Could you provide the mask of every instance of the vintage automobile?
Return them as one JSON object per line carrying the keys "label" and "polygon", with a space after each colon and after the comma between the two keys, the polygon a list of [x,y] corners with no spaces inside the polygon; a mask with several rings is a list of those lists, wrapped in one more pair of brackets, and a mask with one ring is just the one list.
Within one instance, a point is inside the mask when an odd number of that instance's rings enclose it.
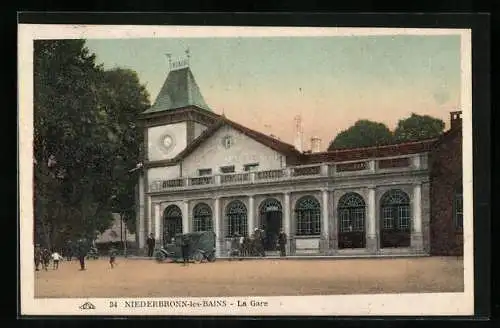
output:
{"label": "vintage automobile", "polygon": [[215,251],[215,233],[211,231],[202,231],[200,232],[195,232],[184,234],[177,234],[172,243],[168,243],[165,247],[162,247],[156,251],[156,260],[161,263],[169,259],[173,260],[174,262],[178,261],[182,261],[182,251],[181,247],[183,238],[186,238],[188,245],[188,258],[196,263],[200,263],[204,261],[213,262],[216,260]]}

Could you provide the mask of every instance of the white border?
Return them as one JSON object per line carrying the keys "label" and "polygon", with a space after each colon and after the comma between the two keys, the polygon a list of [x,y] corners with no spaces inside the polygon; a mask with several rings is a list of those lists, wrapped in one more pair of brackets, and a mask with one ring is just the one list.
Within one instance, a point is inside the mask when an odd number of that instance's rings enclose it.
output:
{"label": "white border", "polygon": [[[471,39],[471,30],[449,29],[399,29],[377,28],[332,28],[228,27],[137,26],[85,25],[48,25],[20,24],[18,28],[19,120],[19,140],[20,218],[21,314],[27,315],[245,315],[472,315],[474,308],[473,260],[472,139]],[[109,308],[109,301],[123,303],[124,299],[34,299],[33,241],[33,211],[32,194],[33,170],[33,39],[103,38],[218,37],[308,36],[352,36],[355,35],[461,35],[461,108],[463,115],[463,185],[464,207],[464,293],[394,294],[281,297],[251,297],[255,300],[267,300],[269,307],[198,307],[126,308],[122,306],[115,308]],[[83,311],[78,308],[87,300],[97,307],[93,310]],[[223,298],[228,304],[237,298]],[[200,300],[185,298],[181,300]]]}

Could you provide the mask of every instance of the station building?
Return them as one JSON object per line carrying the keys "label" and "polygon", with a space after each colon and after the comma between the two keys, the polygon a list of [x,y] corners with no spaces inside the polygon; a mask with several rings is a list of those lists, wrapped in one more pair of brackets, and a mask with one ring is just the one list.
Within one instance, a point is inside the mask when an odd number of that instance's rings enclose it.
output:
{"label": "station building", "polygon": [[[217,256],[225,256],[227,248],[227,240],[235,234],[248,235],[257,227],[262,228],[268,236],[276,235],[282,228],[288,237],[287,255],[311,255],[344,256],[405,254],[410,255],[459,255],[463,254],[462,171],[462,145],[461,112],[450,112],[451,128],[438,138],[382,146],[319,152],[313,139],[310,151],[305,151],[294,145],[286,143],[273,136],[253,130],[214,112],[206,103],[189,67],[179,67],[170,71],[153,105],[140,115],[140,125],[144,132],[143,165],[138,182],[137,241],[139,248],[144,249],[147,236],[152,233],[159,244],[177,233],[213,230],[217,237]],[[269,252],[274,252],[273,242],[265,246]]]}

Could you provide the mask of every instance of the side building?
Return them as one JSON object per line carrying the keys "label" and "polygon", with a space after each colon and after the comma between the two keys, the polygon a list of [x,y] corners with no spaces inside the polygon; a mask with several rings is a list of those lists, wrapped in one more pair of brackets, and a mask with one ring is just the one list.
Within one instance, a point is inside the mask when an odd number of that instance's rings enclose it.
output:
{"label": "side building", "polygon": [[[287,245],[289,254],[356,255],[376,255],[398,254],[417,255],[435,253],[442,254],[444,249],[454,249],[460,252],[459,233],[454,240],[450,233],[451,211],[458,198],[449,203],[449,183],[456,185],[461,178],[461,169],[450,162],[456,162],[457,142],[456,121],[452,121],[452,129],[439,138],[392,145],[321,152],[301,152],[291,145],[242,125],[212,111],[205,102],[189,66],[170,71],[156,100],[151,107],[141,115],[140,122],[144,132],[143,169],[139,180],[138,197],[137,239],[140,248],[144,248],[146,236],[153,232],[159,244],[177,233],[205,230],[214,230],[217,236],[217,254],[225,255],[227,240],[236,233],[247,235],[257,227],[262,228],[268,237],[267,251],[272,251],[275,246],[274,238],[282,228],[289,238]],[[448,174],[458,175],[453,183],[446,179]],[[441,233],[448,233],[447,237],[441,239]],[[439,207],[432,204],[441,201]]]}

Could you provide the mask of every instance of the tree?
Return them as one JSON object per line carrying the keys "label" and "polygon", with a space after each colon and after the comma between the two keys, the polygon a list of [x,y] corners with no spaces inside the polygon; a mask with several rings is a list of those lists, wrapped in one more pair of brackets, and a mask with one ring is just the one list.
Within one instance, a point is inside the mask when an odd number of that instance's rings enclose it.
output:
{"label": "tree", "polygon": [[412,113],[410,117],[400,120],[394,132],[395,140],[399,142],[413,141],[432,138],[436,137],[442,134],[444,129],[445,124],[442,120],[426,115],[419,115]]}
{"label": "tree", "polygon": [[137,183],[137,174],[129,174],[129,170],[136,166],[140,158],[139,150],[143,140],[143,135],[135,123],[138,115],[149,107],[150,103],[147,91],[140,83],[137,73],[129,69],[116,68],[103,73],[101,84],[101,117],[106,118],[109,130],[108,134],[109,142],[116,145],[113,156],[114,166],[113,174],[114,192],[114,198],[113,207],[114,211],[120,214],[120,218],[124,221],[130,231],[135,233],[135,187]]}
{"label": "tree", "polygon": [[358,120],[355,124],[346,130],[340,132],[330,144],[328,150],[342,149],[347,148],[365,147],[379,145],[388,144],[392,142],[392,134],[388,127],[382,123],[375,122],[367,120]]}
{"label": "tree", "polygon": [[39,240],[41,236],[47,247],[61,244],[64,239],[78,237],[83,234],[87,236],[95,235],[96,231],[102,232],[110,226],[115,208],[112,196],[134,193],[131,180],[126,173],[126,168],[137,160],[138,144],[142,141],[134,126],[135,116],[149,105],[149,97],[133,71],[116,69],[108,72],[95,63],[95,56],[88,51],[83,40],[37,40],[34,44],[34,156],[36,164],[34,169],[35,233]]}

